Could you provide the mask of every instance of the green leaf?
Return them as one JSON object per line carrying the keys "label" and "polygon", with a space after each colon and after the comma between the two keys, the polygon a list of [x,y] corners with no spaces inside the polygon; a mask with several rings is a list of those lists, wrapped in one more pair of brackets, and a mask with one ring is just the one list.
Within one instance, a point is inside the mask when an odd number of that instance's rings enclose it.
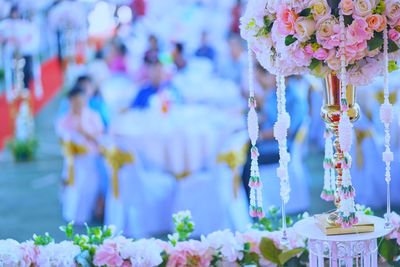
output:
{"label": "green leaf", "polygon": [[382,241],[381,245],[379,247],[379,253],[389,264],[393,262],[394,257],[397,255],[398,249],[397,244],[395,240],[390,240],[383,238]]}
{"label": "green leaf", "polygon": [[[399,68],[396,61],[392,60],[390,60],[388,65],[388,69],[389,73],[390,73],[399,69]],[[373,211],[372,214],[370,215],[373,215]]]}
{"label": "green leaf", "polygon": [[310,15],[311,13],[311,8],[306,8],[302,10],[299,15],[302,16],[306,17]]}
{"label": "green leaf", "polygon": [[281,252],[283,251],[277,248],[272,240],[268,238],[264,237],[263,237],[260,243],[259,248],[263,257],[273,263],[278,264],[280,263],[279,258],[279,254],[283,253]]}
{"label": "green leaf", "polygon": [[295,42],[296,40],[297,42],[297,38],[292,35],[288,35],[287,37],[286,35],[285,41],[285,45],[288,46]]}
{"label": "green leaf", "polygon": [[344,21],[345,26],[346,26],[350,25],[353,21],[353,19],[352,15],[345,15],[344,17],[343,15]]}
{"label": "green leaf", "polygon": [[316,69],[321,62],[320,60],[314,58],[313,57],[309,66],[309,69],[313,70]]}
{"label": "green leaf", "polygon": [[388,53],[391,53],[396,51],[399,50],[399,46],[393,41],[394,40],[388,39]]}
{"label": "green leaf", "polygon": [[258,254],[254,252],[249,252],[251,253],[244,253],[243,258],[241,261],[241,266],[251,265],[255,265],[259,266],[259,256]]}
{"label": "green leaf", "polygon": [[283,265],[292,258],[303,252],[304,252],[305,249],[303,248],[296,248],[294,249],[280,253],[278,257],[281,266],[282,265]]}
{"label": "green leaf", "polygon": [[383,41],[382,34],[375,32],[374,37],[371,39],[367,41],[368,49],[370,51],[374,50],[381,47],[383,45]]}

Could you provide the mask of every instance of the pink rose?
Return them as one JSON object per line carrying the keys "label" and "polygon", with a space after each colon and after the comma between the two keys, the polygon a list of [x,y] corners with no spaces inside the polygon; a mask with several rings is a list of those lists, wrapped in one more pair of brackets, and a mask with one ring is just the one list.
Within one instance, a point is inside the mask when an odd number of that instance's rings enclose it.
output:
{"label": "pink rose", "polygon": [[395,41],[399,40],[400,36],[400,34],[397,30],[393,29],[391,29],[388,31],[388,35],[391,40]]}
{"label": "pink rose", "polygon": [[353,0],[341,0],[339,6],[344,16],[345,15],[352,15],[354,10],[354,5]]}
{"label": "pink rose", "polygon": [[382,16],[378,14],[372,14],[374,15],[369,15],[366,17],[366,21],[368,25],[368,28],[371,30],[380,32],[383,31],[386,24],[386,22],[385,17]]}
{"label": "pink rose", "polygon": [[372,14],[372,10],[374,6],[374,0],[355,0],[354,7],[354,13],[358,16],[364,17],[368,15]]}
{"label": "pink rose", "polygon": [[348,45],[352,45],[354,44],[363,42],[372,38],[372,32],[370,31],[368,27],[368,23],[363,18],[359,17],[356,17],[350,26],[348,26],[346,34],[346,41]]}
{"label": "pink rose", "polygon": [[327,49],[326,51],[324,48],[319,48],[313,53],[313,57],[319,60],[323,60],[327,59],[328,55]]}
{"label": "pink rose", "polygon": [[388,24],[393,27],[395,25],[399,22],[400,18],[400,2],[396,0],[389,0],[384,2],[386,7],[385,10],[385,15],[387,16],[388,20]]}
{"label": "pink rose", "polygon": [[105,240],[104,243],[97,248],[95,256],[93,261],[94,265],[99,266],[103,266],[105,265],[111,267],[117,267],[121,266],[124,262],[124,261],[120,255],[118,249],[118,245],[112,240]]}
{"label": "pink rose", "polygon": [[340,42],[340,28],[338,22],[338,20],[333,16],[331,16],[327,18],[318,23],[317,27],[316,36],[318,43],[322,45],[324,48],[329,49],[339,46]]}
{"label": "pink rose", "polygon": [[298,16],[294,11],[290,9],[285,5],[280,5],[278,9],[276,22],[278,23],[278,32],[283,35],[291,35],[295,33],[294,27],[295,23],[296,20]]}
{"label": "pink rose", "polygon": [[311,44],[307,44],[304,48],[304,50],[307,54],[312,55],[314,52]]}

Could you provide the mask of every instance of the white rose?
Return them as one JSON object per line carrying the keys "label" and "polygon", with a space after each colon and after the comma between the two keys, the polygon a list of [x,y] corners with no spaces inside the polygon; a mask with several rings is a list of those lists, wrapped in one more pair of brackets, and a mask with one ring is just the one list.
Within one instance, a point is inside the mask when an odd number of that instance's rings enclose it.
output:
{"label": "white rose", "polygon": [[331,38],[331,36],[335,34],[334,28],[336,24],[337,26],[338,24],[338,20],[333,16],[330,17],[320,22],[317,26],[317,31],[316,35],[318,43],[320,43],[327,40]]}
{"label": "white rose", "polygon": [[307,17],[301,17],[297,19],[294,26],[295,30],[295,35],[298,40],[302,42],[307,41],[315,31],[316,29],[316,24],[314,20],[306,18]]}
{"label": "white rose", "polygon": [[330,15],[331,11],[331,9],[328,4],[326,0],[312,0],[310,4],[311,9],[311,13],[312,13],[315,20],[319,20]]}
{"label": "white rose", "polygon": [[400,17],[400,2],[396,0],[390,0],[385,2],[386,8],[385,13],[388,19],[388,21],[389,25],[393,27],[399,21]]}
{"label": "white rose", "polygon": [[354,12],[356,15],[364,17],[368,15],[372,14],[372,9],[375,7],[374,2],[373,0],[355,0],[354,5]]}

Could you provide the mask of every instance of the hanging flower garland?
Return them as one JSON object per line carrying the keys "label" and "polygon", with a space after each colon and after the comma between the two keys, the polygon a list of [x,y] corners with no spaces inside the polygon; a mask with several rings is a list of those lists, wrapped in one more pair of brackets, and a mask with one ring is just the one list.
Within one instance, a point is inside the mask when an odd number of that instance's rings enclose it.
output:
{"label": "hanging flower garland", "polygon": [[391,212],[390,203],[390,190],[391,172],[390,174],[391,166],[391,161],[393,161],[393,153],[390,148],[390,125],[392,121],[393,117],[393,111],[392,105],[389,100],[389,94],[388,69],[389,65],[388,58],[388,31],[386,26],[383,33],[384,41],[383,51],[384,63],[384,102],[380,108],[380,121],[384,124],[385,138],[385,150],[383,153],[382,157],[385,164],[385,180],[387,184],[387,207],[386,222],[385,226],[390,228],[391,224],[389,218]]}
{"label": "hanging flower garland", "polygon": [[324,134],[325,142],[325,155],[323,164],[324,172],[324,184],[323,189],[321,193],[321,198],[327,201],[333,201],[336,187],[335,189],[335,180],[336,180],[334,167],[333,156],[333,152],[332,133],[328,130],[330,129],[326,129]]}
{"label": "hanging flower garland", "polygon": [[358,219],[356,216],[355,205],[354,200],[355,192],[352,184],[350,172],[351,164],[352,158],[351,160],[350,152],[352,143],[353,127],[352,123],[351,123],[347,113],[348,108],[347,97],[347,85],[346,67],[345,44],[345,26],[342,11],[339,18],[340,26],[340,58],[341,66],[340,70],[341,92],[341,115],[339,125],[339,139],[340,147],[343,152],[343,156],[341,164],[342,168],[342,184],[337,188],[340,200],[340,203],[338,209],[339,216],[338,221],[343,227],[350,227],[353,225],[358,223]]}
{"label": "hanging flower garland", "polygon": [[258,160],[259,153],[256,144],[259,134],[258,118],[256,110],[256,102],[254,90],[254,82],[253,78],[254,72],[253,58],[251,50],[249,46],[248,50],[249,72],[249,98],[248,102],[249,108],[247,123],[248,123],[248,131],[251,143],[251,156],[250,177],[249,181],[250,193],[250,207],[249,212],[251,217],[255,217],[262,218],[264,217],[263,205],[262,200],[262,183],[260,179],[260,175],[259,171]]}

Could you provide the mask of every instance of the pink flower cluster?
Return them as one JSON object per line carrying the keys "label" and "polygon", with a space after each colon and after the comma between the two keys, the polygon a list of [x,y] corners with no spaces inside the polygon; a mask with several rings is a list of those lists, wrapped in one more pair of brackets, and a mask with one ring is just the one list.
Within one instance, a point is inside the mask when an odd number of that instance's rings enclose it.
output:
{"label": "pink flower cluster", "polygon": [[[290,75],[302,73],[310,73],[318,75],[323,75],[331,71],[338,71],[340,67],[339,49],[340,45],[340,34],[339,13],[343,14],[345,19],[345,56],[350,75],[354,72],[362,77],[352,80],[357,86],[370,82],[370,77],[382,73],[383,66],[382,61],[383,32],[386,27],[390,44],[389,55],[392,60],[400,58],[400,53],[395,53],[400,46],[400,0],[341,0],[338,7],[330,6],[327,0],[295,1],[283,1],[249,0],[248,7],[241,21],[241,29],[242,37],[247,40],[263,66],[273,73],[277,73],[279,66],[283,66],[280,71],[285,75]],[[372,73],[372,68],[366,64],[373,59],[379,64],[379,71]],[[261,9],[264,13],[260,14],[259,6],[268,7]],[[264,20],[259,19],[264,15]]]}

